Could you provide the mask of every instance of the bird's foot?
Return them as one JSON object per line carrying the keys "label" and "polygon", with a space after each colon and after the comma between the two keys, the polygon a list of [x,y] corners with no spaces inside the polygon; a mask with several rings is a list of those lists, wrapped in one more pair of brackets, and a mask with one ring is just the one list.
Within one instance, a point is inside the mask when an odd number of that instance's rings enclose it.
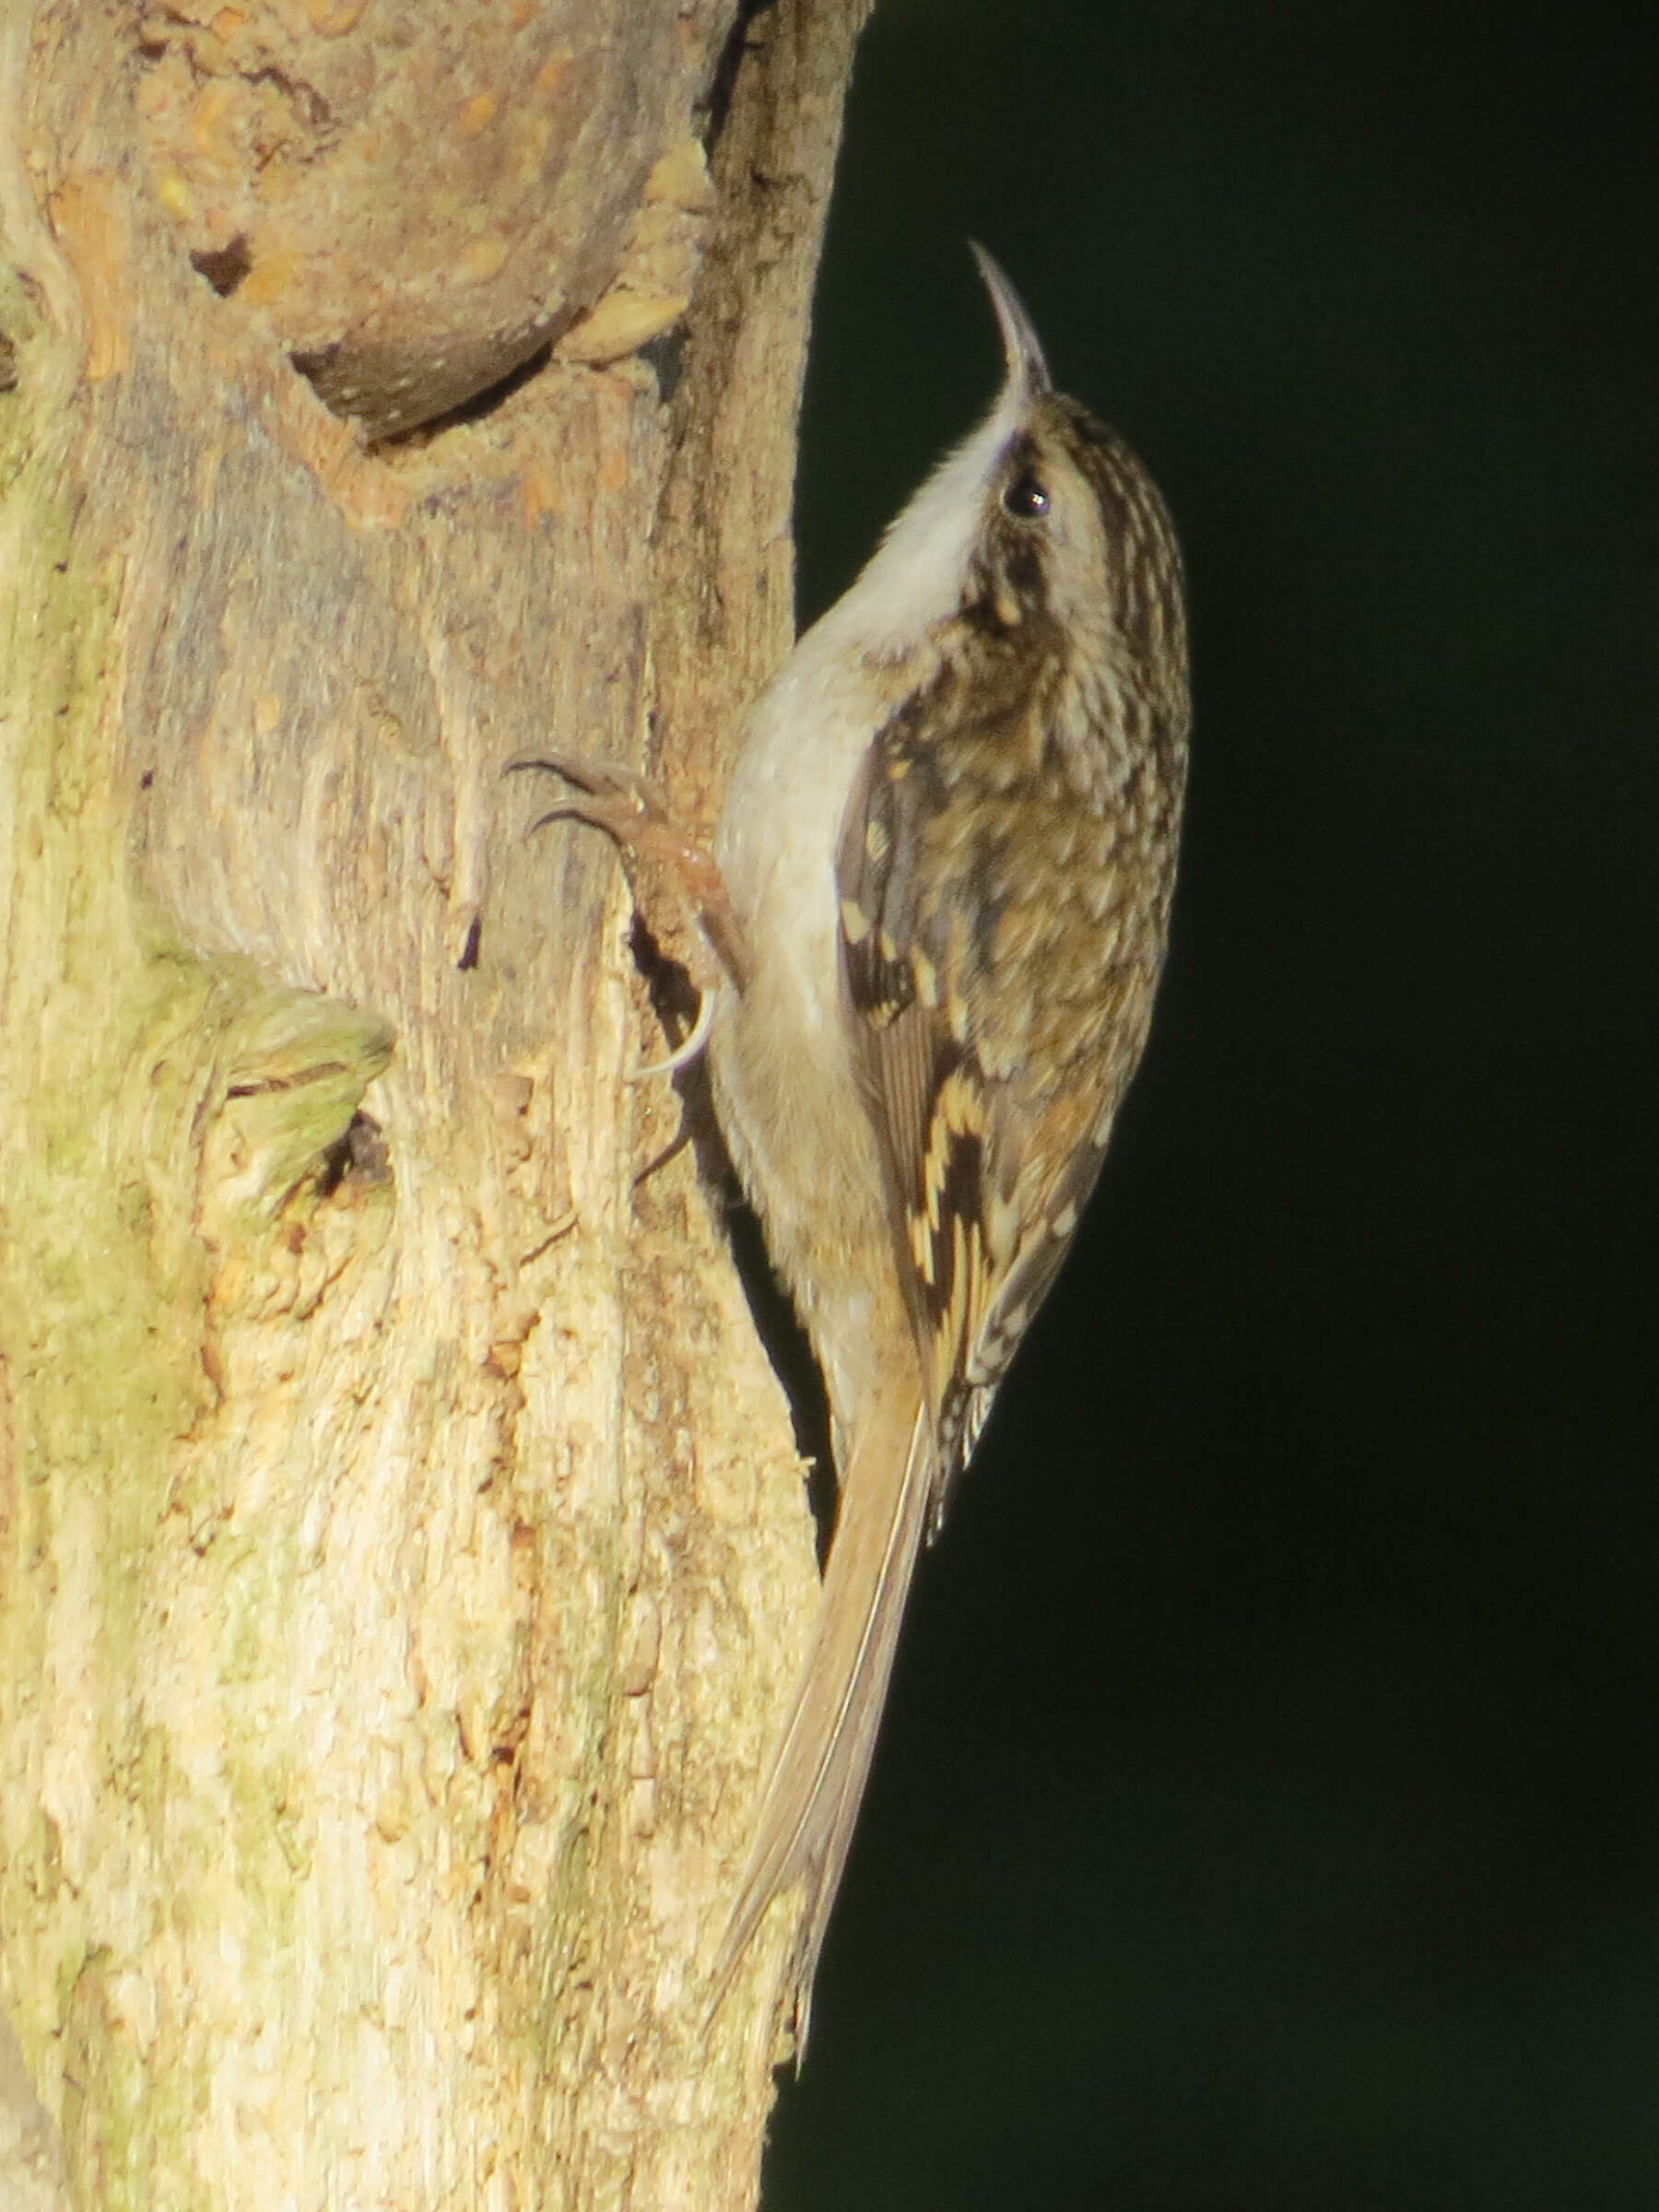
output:
{"label": "bird's foot", "polygon": [[571,787],[570,794],[532,822],[527,835],[562,818],[580,820],[603,830],[618,847],[632,885],[634,860],[641,860],[660,870],[686,908],[694,925],[688,971],[701,1001],[692,1030],[665,1060],[638,1071],[641,1077],[671,1072],[694,1059],[706,1041],[717,991],[724,980],[742,990],[749,970],[745,935],[712,854],[677,822],[668,806],[648,779],[619,763],[569,755],[549,754],[510,761],[507,771],[535,771],[557,774]]}

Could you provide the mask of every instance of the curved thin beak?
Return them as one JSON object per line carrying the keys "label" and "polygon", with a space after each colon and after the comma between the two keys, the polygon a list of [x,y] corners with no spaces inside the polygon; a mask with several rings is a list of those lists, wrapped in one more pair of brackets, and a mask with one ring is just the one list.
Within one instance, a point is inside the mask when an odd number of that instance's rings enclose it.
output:
{"label": "curved thin beak", "polygon": [[975,241],[968,241],[994,304],[1004,346],[1009,382],[1018,385],[1030,399],[1039,397],[1053,389],[1040,339],[1020,300],[1004,271],[987,251]]}

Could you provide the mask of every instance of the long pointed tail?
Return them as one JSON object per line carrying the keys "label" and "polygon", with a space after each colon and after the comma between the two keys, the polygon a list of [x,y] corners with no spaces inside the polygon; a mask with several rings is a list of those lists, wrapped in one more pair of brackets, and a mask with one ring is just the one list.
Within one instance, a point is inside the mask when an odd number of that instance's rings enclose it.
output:
{"label": "long pointed tail", "polygon": [[812,1983],[870,1767],[906,1598],[927,1517],[933,1470],[932,1432],[912,1371],[885,1377],[867,1403],[849,1453],[817,1631],[771,1773],[744,1876],[714,1966],[710,2009],[717,2006],[771,1900],[799,1881],[806,1892],[793,1969],[797,2062],[805,2045]]}

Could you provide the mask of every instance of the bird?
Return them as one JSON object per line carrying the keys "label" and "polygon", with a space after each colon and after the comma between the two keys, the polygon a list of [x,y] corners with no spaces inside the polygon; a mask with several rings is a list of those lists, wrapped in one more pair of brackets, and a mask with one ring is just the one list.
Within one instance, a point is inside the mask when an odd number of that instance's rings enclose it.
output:
{"label": "bird", "polygon": [[799,1893],[783,1984],[797,2060],[805,2049],[814,1979],[871,1764],[908,1590],[1014,1354],[1058,1271],[1097,1178],[1119,1103],[1142,1055],[1168,942],[1191,722],[1182,560],[1167,506],[1125,441],[1053,384],[1032,320],[996,261],[973,246],[1003,341],[1004,378],[991,410],[908,501],[852,586],[804,635],[747,716],[710,856],[664,829],[664,808],[626,772],[543,758],[588,794],[559,807],[677,857],[719,965],[696,1029],[673,1061],[705,1051],[720,1134],[822,1371],[838,1500],[817,1622],[753,1820],[749,1851],[709,1978],[716,2006],[776,1900]]}

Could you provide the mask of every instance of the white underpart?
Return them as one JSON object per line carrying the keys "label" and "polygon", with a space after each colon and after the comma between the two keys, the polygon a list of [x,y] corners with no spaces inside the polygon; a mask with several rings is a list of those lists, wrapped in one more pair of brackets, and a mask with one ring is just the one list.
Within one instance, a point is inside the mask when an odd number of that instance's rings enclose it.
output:
{"label": "white underpart", "polygon": [[[823,1249],[825,1223],[833,1223],[853,1251],[881,1247],[884,1178],[842,1033],[836,856],[851,787],[871,742],[896,702],[887,663],[924,651],[929,630],[959,611],[970,556],[982,533],[983,502],[999,457],[1030,404],[1024,378],[1016,368],[986,421],[947,458],[902,512],[853,585],[806,634],[753,710],[720,822],[716,857],[755,964],[743,994],[723,994],[709,1042],[720,1123],[746,1188],[763,1216],[769,1250],[804,1310],[838,1419],[857,1405],[870,1379],[872,1314],[868,1282],[835,1269]],[[803,1162],[824,1162],[820,1182],[802,1186]]]}
{"label": "white underpart", "polygon": [[998,459],[1029,406],[1024,382],[1009,380],[988,418],[942,462],[888,528],[881,545],[850,589],[799,643],[797,656],[811,648],[833,654],[862,647],[873,654],[903,653],[915,644],[933,623],[954,613],[959,606],[968,557],[980,535],[982,499]]}

